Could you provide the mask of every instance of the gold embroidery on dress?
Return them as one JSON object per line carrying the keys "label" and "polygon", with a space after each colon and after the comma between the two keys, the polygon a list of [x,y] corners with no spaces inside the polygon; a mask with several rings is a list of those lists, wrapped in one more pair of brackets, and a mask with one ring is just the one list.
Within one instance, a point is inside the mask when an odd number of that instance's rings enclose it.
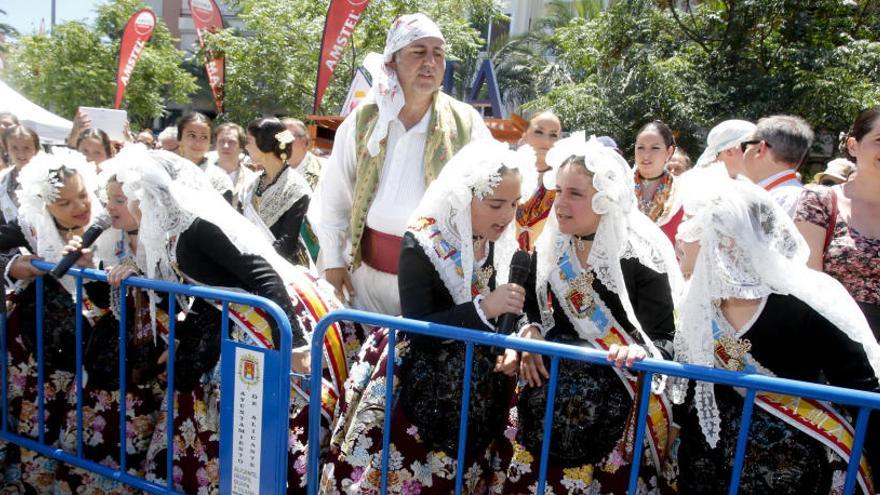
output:
{"label": "gold embroidery on dress", "polygon": [[722,366],[726,369],[733,371],[743,371],[745,368],[745,357],[751,351],[752,345],[748,339],[736,339],[728,335],[722,335],[716,342],[716,352],[718,352]]}
{"label": "gold embroidery on dress", "polygon": [[[574,314],[579,318],[583,318],[587,316],[594,303],[593,298],[593,290],[592,286],[594,279],[593,275],[591,271],[581,271],[579,274],[568,282],[568,290],[566,293],[565,300]],[[566,277],[564,271],[560,271],[560,277],[565,283]]]}
{"label": "gold embroidery on dress", "polygon": [[476,273],[475,287],[480,294],[484,296],[488,295],[490,291],[489,288],[489,283],[494,273],[494,267],[490,265],[479,269]]}

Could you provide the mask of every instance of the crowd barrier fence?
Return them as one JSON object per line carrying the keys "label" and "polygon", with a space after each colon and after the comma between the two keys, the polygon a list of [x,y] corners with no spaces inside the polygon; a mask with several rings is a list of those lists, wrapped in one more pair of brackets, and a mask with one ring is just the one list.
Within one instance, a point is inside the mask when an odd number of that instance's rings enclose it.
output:
{"label": "crowd barrier fence", "polygon": [[[135,287],[168,294],[168,315],[177,314],[176,294],[222,302],[220,449],[220,493],[286,493],[287,466],[287,424],[290,396],[290,372],[291,326],[283,311],[272,301],[247,293],[165,282],[138,277],[128,277],[120,288]],[[609,366],[604,351],[594,350],[351,310],[336,310],[320,320],[312,337],[311,361],[316,368],[324,361],[321,343],[330,324],[347,321],[389,329],[386,396],[392,397],[395,346],[398,330],[466,343],[466,358],[457,457],[459,466],[463,462],[474,345],[508,348],[549,356],[551,360],[548,397],[554,399],[560,359],[568,359]],[[852,455],[848,466],[844,494],[854,493],[870,411],[880,409],[880,394],[766,376],[686,365],[648,358],[632,367],[643,376],[642,383],[649,383],[654,375],[674,376],[745,388],[745,397],[729,493],[737,494],[756,393],[761,391],[822,400],[857,408]],[[38,386],[38,439],[27,438],[11,431],[8,414],[8,369],[0,365],[2,413],[0,439],[154,494],[175,494],[172,476],[162,485],[128,474],[124,441],[120,447],[118,470],[87,459],[83,456],[83,280],[106,281],[106,272],[74,267],[68,272],[76,281],[76,340],[77,444],[75,454],[45,443],[43,386]],[[281,337],[279,349],[264,349],[230,339],[228,304],[239,304],[262,309],[277,322]],[[628,492],[634,494],[644,440],[650,387],[641,387],[632,465]],[[43,384],[43,275],[35,279],[37,298],[36,318],[38,383]],[[317,373],[311,375],[309,438],[320,438],[321,375]],[[548,400],[544,416],[544,433],[539,471],[538,494],[544,491],[554,400]],[[318,494],[320,470],[320,444],[308,443],[308,494]],[[382,459],[381,493],[386,493],[390,423],[389,404],[386,404]],[[169,320],[167,383],[174,383],[175,318]],[[125,345],[119,345],[120,398],[126,395],[126,372]],[[7,314],[0,311],[0,356],[7,353]],[[172,473],[174,444],[170,435],[166,440],[166,472]],[[120,438],[126,438],[125,407],[120,410]],[[55,266],[42,260],[33,262],[37,268],[48,272]],[[173,407],[166,416],[166,431],[173,431]],[[457,471],[455,494],[462,493],[462,471]],[[120,323],[119,342],[126,342],[127,327]],[[168,404],[174,399],[172,387],[165,391]],[[119,320],[124,323],[126,307],[122,304]]]}
{"label": "crowd barrier fence", "polygon": [[[176,295],[196,297],[222,303],[221,378],[223,385],[220,396],[220,493],[285,493],[287,470],[287,435],[290,394],[291,324],[277,303],[248,293],[177,284],[138,277],[129,277],[123,281],[119,290],[134,287],[168,294],[168,315],[177,315]],[[107,282],[106,272],[75,267],[67,273],[76,280],[76,420],[77,431],[76,452],[67,452],[45,442],[43,328],[44,275],[36,277],[36,332],[38,379],[38,439],[24,437],[10,429],[8,413],[8,372],[6,366],[0,366],[0,384],[2,388],[2,412],[0,439],[153,494],[181,493],[174,490],[173,476],[167,476],[164,485],[148,481],[128,473],[126,463],[126,442],[120,442],[119,469],[114,469],[85,458],[83,454],[83,279]],[[276,350],[248,345],[230,338],[228,313],[230,303],[261,309],[276,322],[282,340]],[[121,304],[119,319],[119,397],[126,397],[126,304]],[[167,384],[174,384],[176,318],[171,316],[168,326]],[[7,356],[7,316],[5,310],[0,315],[0,355]],[[166,473],[173,473],[174,444],[172,435],[166,435]],[[126,439],[126,402],[120,409],[120,439]],[[166,408],[166,432],[173,432],[174,408]],[[38,269],[48,272],[56,265],[43,261],[32,261]],[[173,387],[168,386],[165,394],[166,404],[173,404]]]}
{"label": "crowd barrier fence", "polygon": [[[481,345],[512,349],[549,356],[551,361],[547,403],[544,416],[544,430],[540,459],[537,493],[544,493],[558,370],[560,359],[582,361],[609,367],[607,353],[603,351],[522,338],[352,310],[337,310],[327,315],[319,322],[312,337],[311,361],[313,367],[322,362],[322,348],[320,344],[328,327],[337,322],[347,321],[387,328],[389,332],[386,372],[386,397],[392,397],[395,348],[398,331],[460,341],[466,344],[465,364],[457,458],[457,466],[463,466],[467,431],[467,417],[474,346]],[[738,492],[755,398],[758,391],[823,400],[858,408],[852,451],[845,481],[844,494],[849,495],[854,492],[870,411],[880,409],[880,394],[779,378],[753,373],[736,372],[648,358],[631,366],[643,376],[642,384],[650,384],[654,375],[674,376],[744,388],[746,392],[729,490],[730,495]],[[651,386],[643,386],[639,392],[640,396],[632,464],[627,493],[635,494],[644,443],[646,419]],[[321,376],[314,373],[311,378],[309,438],[319,438]],[[388,453],[392,400],[385,403],[384,432],[382,441],[380,494],[387,493]],[[319,445],[310,441],[308,461],[308,495],[317,495],[320,480]],[[462,489],[462,469],[456,469],[455,494],[460,494]]]}

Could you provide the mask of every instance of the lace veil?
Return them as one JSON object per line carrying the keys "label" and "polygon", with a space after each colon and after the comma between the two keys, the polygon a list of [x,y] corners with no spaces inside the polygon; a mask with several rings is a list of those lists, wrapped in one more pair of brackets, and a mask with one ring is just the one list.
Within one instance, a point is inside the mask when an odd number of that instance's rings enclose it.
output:
{"label": "lace veil", "polygon": [[[615,151],[603,145],[593,135],[587,140],[583,130],[556,143],[548,152],[546,161],[556,173],[566,162],[574,158],[582,158],[592,177],[592,184],[596,191],[592,199],[592,210],[601,216],[587,263],[602,283],[619,297],[628,319],[640,335],[652,357],[663,358],[642,329],[629,298],[620,263],[620,259],[637,258],[642,265],[668,276],[674,300],[677,304],[684,285],[672,245],[660,229],[636,207],[633,176],[625,160]],[[537,289],[539,301],[547,301],[549,279],[564,251],[573,245],[572,236],[560,233],[554,208],[536,244],[537,260]],[[542,312],[542,321],[545,331],[552,327],[552,316],[546,306]],[[552,177],[546,182],[555,182]]]}
{"label": "lace veil", "polygon": [[[19,173],[19,188],[16,192],[19,201],[18,222],[25,237],[35,254],[50,262],[60,261],[66,243],[47,207],[56,200],[63,184],[56,172],[63,167],[76,172],[82,179],[90,198],[91,225],[99,217],[105,214],[101,203],[95,195],[96,181],[95,166],[87,161],[83,155],[75,151],[56,148],[55,154],[39,153]],[[102,260],[108,256],[109,243],[100,242],[107,236],[102,235],[94,247],[96,260]],[[72,294],[75,289],[74,280],[70,277],[64,277],[59,282]]]}
{"label": "lace veil", "polygon": [[[743,179],[731,179],[724,174],[710,168],[688,172],[681,181],[686,219],[679,228],[678,235],[681,240],[699,242],[700,248],[687,294],[681,306],[681,321],[675,340],[676,359],[683,362],[712,367],[715,361],[712,327],[716,303],[723,298],[761,298],[772,293],[794,296],[810,306],[853,340],[862,344],[873,370],[880,376],[880,349],[860,309],[841,284],[826,274],[806,267],[809,248],[787,213],[761,188]],[[720,419],[714,395],[714,385],[706,382],[695,382],[695,401],[702,430],[709,444],[715,446],[720,436]],[[688,380],[676,379],[672,389],[672,399],[680,404],[685,398]]]}
{"label": "lace veil", "polygon": [[[266,259],[285,282],[295,280],[296,268],[281,257],[257,227],[241,215],[214,189],[202,170],[190,162],[170,152],[133,148],[130,155],[119,161],[119,168],[113,171],[130,201],[138,200],[141,213],[138,241],[137,263],[147,276],[177,283],[180,279],[174,270],[176,242],[181,234],[198,218],[217,226],[241,253],[256,255]],[[332,290],[324,284],[318,284],[322,297],[332,297]],[[151,313],[154,314],[155,297],[151,295]]]}
{"label": "lace veil", "polygon": [[[482,199],[491,194],[493,190],[502,180],[501,169],[517,171],[529,166],[534,157],[512,151],[503,143],[488,139],[472,142],[464,147],[450,159],[436,179],[428,187],[421,201],[410,218],[410,225],[414,225],[421,218],[433,218],[446,240],[460,249],[463,280],[471,281],[475,264],[472,239],[471,200]],[[510,261],[517,247],[513,225],[508,225],[502,235],[494,244],[494,265],[497,275],[496,280],[507,281]],[[461,284],[443,279],[457,305],[472,300],[469,283]],[[433,247],[423,246],[429,255],[434,252]]]}

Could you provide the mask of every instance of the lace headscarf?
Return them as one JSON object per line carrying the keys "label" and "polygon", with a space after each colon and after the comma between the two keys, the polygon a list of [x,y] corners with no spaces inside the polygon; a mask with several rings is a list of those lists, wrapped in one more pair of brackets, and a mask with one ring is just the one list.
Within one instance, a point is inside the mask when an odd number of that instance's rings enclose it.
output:
{"label": "lace headscarf", "polygon": [[[473,199],[482,199],[492,194],[494,188],[503,180],[501,170],[518,172],[524,167],[531,166],[529,155],[512,152],[505,144],[490,139],[473,142],[463,147],[444,167],[439,175],[428,187],[421,201],[410,218],[410,225],[416,224],[420,218],[433,218],[445,239],[460,250],[464,284],[448,279],[452,274],[439,273],[456,304],[461,304],[472,300],[470,285],[475,263],[472,239],[471,203]],[[517,248],[513,226],[509,225],[494,244],[494,266],[497,274],[496,280],[507,281],[510,261]],[[436,254],[432,246],[422,246],[429,256]]]}
{"label": "lace headscarf", "polygon": [[[143,151],[137,156],[132,155],[130,160],[121,161],[122,165],[113,171],[129,200],[138,200],[141,216],[138,238],[137,264],[149,278],[156,278],[178,283],[180,279],[174,269],[176,243],[182,233],[189,228],[196,219],[201,219],[218,227],[240,253],[260,256],[270,264],[283,281],[288,282],[297,278],[296,268],[281,257],[257,227],[241,215],[214,189],[205,175],[197,166],[173,153],[162,151]],[[322,297],[332,298],[332,288],[319,282],[318,287]],[[155,315],[155,299],[151,294],[151,315]]]}
{"label": "lace headscarf", "polygon": [[396,118],[405,104],[405,97],[396,72],[391,66],[394,54],[414,41],[425,38],[437,38],[445,42],[445,38],[437,25],[428,17],[421,13],[402,15],[394,21],[388,32],[384,49],[382,54],[373,52],[366,55],[363,64],[371,76],[372,85],[366,99],[374,101],[378,107],[378,119],[367,143],[367,150],[373,158],[379,154],[381,141],[386,137],[389,123]]}
{"label": "lace headscarf", "polygon": [[707,147],[698,159],[694,168],[701,168],[706,166],[715,161],[718,154],[723,151],[739,145],[741,143],[749,138],[756,131],[756,125],[750,122],[742,120],[727,120],[715,126],[709,133],[707,137]]}
{"label": "lace headscarf", "polygon": [[[95,166],[87,161],[83,155],[75,151],[57,148],[55,154],[41,153],[35,156],[19,174],[19,188],[16,192],[19,203],[18,222],[25,237],[35,254],[50,262],[60,261],[66,243],[54,219],[47,207],[57,200],[64,181],[59,172],[62,168],[73,171],[80,176],[90,198],[90,224],[105,213],[95,194],[96,188]],[[100,242],[102,235],[95,247],[95,257],[98,261],[107,255],[104,243]],[[72,278],[66,277],[61,280],[62,285],[72,293],[74,289],[74,282]]]}
{"label": "lace headscarf", "polygon": [[[712,323],[716,313],[715,305],[724,298],[759,299],[772,293],[793,296],[810,306],[854,341],[862,344],[874,372],[880,377],[880,349],[860,309],[841,284],[827,274],[807,268],[809,248],[789,216],[766,191],[744,179],[731,179],[712,172],[711,168],[691,171],[682,183],[685,195],[684,208],[688,219],[679,226],[678,236],[682,241],[699,242],[700,249],[686,297],[681,306],[681,321],[675,340],[676,361],[711,367],[715,364]],[[720,420],[712,383],[696,381],[695,386],[695,403],[701,428],[709,444],[714,447],[720,436]],[[679,403],[685,399],[687,380],[677,378],[672,388],[672,399]]]}
{"label": "lace headscarf", "polygon": [[[621,259],[636,258],[643,266],[668,276],[674,302],[678,300],[683,290],[684,284],[671,244],[663,232],[636,207],[633,176],[626,161],[615,151],[605,146],[593,136],[587,141],[583,132],[579,132],[559,141],[548,151],[547,162],[556,172],[567,162],[573,159],[582,159],[592,177],[592,186],[597,190],[592,199],[592,211],[601,216],[587,262],[603,285],[618,296],[629,321],[640,335],[650,354],[658,359],[662,356],[642,329],[629,298],[620,263]],[[536,245],[537,259],[537,292],[539,301],[547,301],[548,282],[564,250],[572,247],[572,236],[559,231],[554,208]],[[552,327],[552,317],[548,306],[542,309],[542,323],[545,332]],[[655,389],[663,386],[659,383]]]}

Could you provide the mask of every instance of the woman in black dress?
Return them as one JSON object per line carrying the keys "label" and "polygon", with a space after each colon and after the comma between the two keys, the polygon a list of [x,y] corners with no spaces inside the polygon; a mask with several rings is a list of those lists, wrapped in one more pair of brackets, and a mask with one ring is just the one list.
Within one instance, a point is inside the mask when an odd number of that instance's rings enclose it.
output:
{"label": "woman in black dress", "polygon": [[[103,210],[94,195],[94,169],[79,153],[71,152],[62,156],[39,154],[19,173],[17,197],[20,205],[17,219],[0,227],[0,263],[5,277],[6,287],[14,292],[10,299],[14,308],[9,315],[7,328],[8,392],[11,429],[21,435],[32,438],[38,438],[38,385],[36,315],[36,284],[31,282],[40,272],[31,265],[31,261],[38,257],[54,263],[61,258],[66,242],[75,235],[81,235]],[[69,276],[59,279],[44,276],[43,309],[43,330],[45,441],[47,445],[56,446],[68,415],[75,405],[75,316],[75,280]],[[56,476],[56,462],[29,450],[9,448],[9,463],[20,461],[19,469],[6,470],[9,477],[5,481],[10,485],[21,483],[28,491],[51,494]],[[83,322],[83,342],[85,348],[92,334],[93,325],[98,325],[108,317],[107,313],[86,300]],[[105,255],[99,248],[103,243],[98,242],[95,249],[97,258]],[[84,285],[88,294],[93,282]],[[17,479],[15,471],[19,471],[21,478]]]}
{"label": "woman in black dress", "polygon": [[307,251],[300,241],[300,231],[309,203],[311,189],[303,176],[287,164],[294,138],[293,134],[276,118],[264,118],[253,121],[247,128],[247,149],[252,160],[261,170],[246,188],[241,206],[242,212],[264,235],[273,245],[278,253],[290,263],[308,267],[313,266]]}
{"label": "woman in black dress", "polygon": [[[695,266],[687,295],[681,307],[681,326],[675,342],[676,360],[688,363],[879,392],[880,349],[861,311],[843,287],[829,275],[807,268],[809,249],[789,217],[764,190],[745,181],[722,178],[707,170],[688,173],[683,183],[687,219],[678,234],[686,264]],[[847,410],[822,402],[763,392],[757,394],[739,493],[825,494],[842,492],[851,441],[828,442],[839,431],[852,430]],[[744,390],[699,381],[688,387],[681,380],[672,388],[674,401],[684,401],[686,413],[676,417],[681,426],[678,458],[681,493],[727,493],[740,425]],[[872,493],[868,464],[876,466],[880,447],[880,419],[875,412],[870,420],[859,483],[864,493]]]}
{"label": "woman in black dress", "polygon": [[[293,330],[292,368],[299,373],[308,373],[309,336],[315,324],[326,312],[341,307],[328,286],[321,284],[300,267],[294,267],[282,259],[268,242],[215,191],[196,167],[172,154],[156,151],[130,162],[116,174],[138,225],[137,265],[147,277],[180,283],[237,289],[268,298],[278,304],[287,315]],[[218,475],[218,408],[221,314],[218,305],[202,299],[195,299],[176,335],[178,340],[175,363],[175,442],[175,486],[181,490],[216,492]],[[325,411],[332,416],[342,383],[346,376],[350,354],[357,351],[362,333],[358,325],[335,325],[325,341],[325,350],[339,367],[325,366]],[[304,461],[306,449],[307,399],[298,387],[292,385],[291,396],[288,484],[290,493],[302,491],[304,486]],[[271,319],[236,305],[230,305],[231,332],[234,339],[265,348],[275,347],[279,341],[278,329]],[[147,460],[147,478],[157,480],[165,478],[165,420],[161,414]]]}
{"label": "woman in black dress", "polygon": [[[535,248],[525,307],[529,322],[520,333],[525,337],[608,351],[615,368],[571,361],[560,362],[546,485],[554,493],[621,493],[625,492],[633,450],[635,400],[641,386],[651,386],[624,368],[645,357],[670,358],[674,329],[672,287],[680,287],[680,275],[671,245],[658,227],[636,209],[632,177],[624,160],[614,151],[580,133],[559,142],[548,153],[547,161],[557,171],[555,207]],[[517,406],[506,435],[513,443],[505,461],[507,479],[502,493],[533,493],[538,477],[549,364],[549,359],[523,352],[520,372],[528,383],[519,390]],[[663,463],[670,419],[670,407],[658,393],[651,394],[652,409],[659,412],[651,415],[639,486],[650,493],[660,490],[663,484],[659,477]]]}
{"label": "woman in black dress", "polygon": [[[462,471],[464,493],[484,493],[495,483],[493,463],[496,444],[505,422],[513,386],[510,376],[516,371],[515,361],[504,361],[498,349],[475,346],[469,413],[465,467],[456,466],[465,350],[465,344],[412,334],[399,334],[396,350],[395,387],[393,397],[385,397],[386,358],[388,350],[388,332],[384,329],[376,331],[368,340],[346,386],[345,420],[340,422],[332,444],[332,462],[325,465],[322,485],[343,493],[358,494],[376,493],[380,486],[384,407],[388,401],[391,420],[388,484],[388,493],[452,493],[458,469]],[[399,284],[403,317],[498,333],[496,318],[504,313],[521,313],[525,289],[514,284],[503,284],[516,244],[512,223],[520,194],[519,163],[531,164],[495,141],[471,143],[456,154],[430,186],[412,217],[403,239],[400,261]]]}

